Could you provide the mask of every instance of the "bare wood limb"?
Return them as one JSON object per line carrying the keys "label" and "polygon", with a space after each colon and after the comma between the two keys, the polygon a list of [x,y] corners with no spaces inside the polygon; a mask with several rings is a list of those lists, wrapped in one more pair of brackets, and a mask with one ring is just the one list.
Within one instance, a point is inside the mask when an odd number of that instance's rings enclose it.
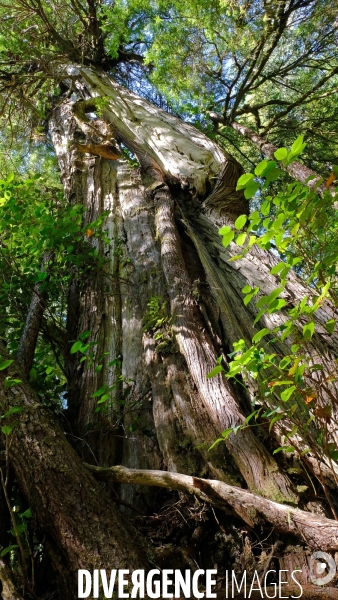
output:
{"label": "bare wood limb", "polygon": [[117,466],[106,468],[85,464],[83,465],[99,479],[115,482],[168,488],[196,496],[205,502],[227,512],[231,511],[252,526],[257,523],[271,527],[284,534],[293,534],[311,547],[325,551],[338,551],[338,525],[336,521],[295,508],[277,503],[237,487],[229,485],[219,481],[203,479],[177,473],[155,470],[143,470],[129,469],[123,466]]}

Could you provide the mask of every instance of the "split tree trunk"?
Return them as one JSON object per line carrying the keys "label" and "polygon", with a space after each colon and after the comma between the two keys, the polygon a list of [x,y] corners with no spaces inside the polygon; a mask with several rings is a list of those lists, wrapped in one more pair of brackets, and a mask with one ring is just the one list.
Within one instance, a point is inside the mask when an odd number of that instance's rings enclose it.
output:
{"label": "split tree trunk", "polygon": [[[138,155],[145,168],[149,168],[149,158],[158,135],[162,137],[157,164],[154,156],[151,160],[151,174],[148,191],[135,179],[133,186],[134,198],[148,213],[148,228],[146,249],[139,231],[134,229],[129,233],[139,239],[139,251],[133,256],[129,256],[129,250],[134,242],[128,236],[129,224],[123,219],[124,203],[128,199],[123,189],[119,190],[118,167],[110,166],[111,172],[115,172],[115,203],[120,208],[112,211],[114,227],[120,226],[121,235],[126,241],[124,249],[134,271],[135,290],[142,290],[142,277],[149,278],[149,267],[144,270],[145,250],[156,262],[153,285],[145,291],[149,296],[139,298],[138,345],[141,352],[138,358],[150,370],[160,370],[155,379],[159,385],[155,390],[152,383],[155,425],[154,443],[158,442],[166,465],[177,464],[179,452],[177,432],[161,426],[168,412],[167,404],[174,402],[182,430],[188,433],[187,443],[195,455],[201,454],[203,467],[219,478],[247,484],[253,490],[279,501],[298,502],[287,475],[280,473],[276,461],[271,457],[262,443],[250,429],[241,430],[236,436],[230,435],[226,447],[232,459],[227,458],[222,468],[222,458],[214,461],[209,456],[205,465],[207,450],[224,429],[243,423],[245,418],[245,400],[221,377],[209,380],[205,377],[216,363],[218,347],[225,345],[221,331],[218,344],[205,329],[209,322],[215,321],[213,314],[206,320],[200,307],[191,293],[200,277],[202,285],[208,285],[207,275],[191,244],[182,251],[182,243],[175,224],[174,203],[169,191],[162,182],[168,179],[192,187],[196,197],[194,202],[189,193],[176,191],[177,199],[188,203],[189,208],[198,209],[198,197],[204,198],[211,164],[214,174],[218,170],[224,182],[224,166],[228,157],[222,156],[217,146],[198,132],[197,141],[192,146],[190,126],[186,130],[178,119],[159,110],[155,123],[153,107],[105,78],[103,84],[97,75],[88,69],[81,71],[87,90],[90,84],[95,93],[110,94],[109,107],[103,110],[104,115],[114,126],[116,135]],[[87,194],[90,189],[90,200],[94,205],[90,213],[103,204],[106,191],[95,176],[102,158],[78,159],[77,147],[69,137],[76,129],[67,103],[58,108],[58,122],[53,121],[52,133],[68,196],[71,189],[80,190],[84,202],[89,203]],[[160,293],[162,300],[170,299],[170,332],[179,348],[154,351],[150,358],[149,342],[142,332],[142,312],[144,318],[149,300]],[[97,281],[90,281],[86,291],[80,292],[82,310],[78,328],[78,335],[85,329],[90,329],[90,313],[95,309],[95,340],[104,338],[102,314],[111,319],[107,309],[102,308],[102,298],[96,290]],[[86,422],[95,422],[93,387],[88,378],[96,372],[93,367],[88,371],[84,368],[76,370],[82,377],[77,386],[88,400],[80,403],[77,435],[84,435]],[[178,378],[172,378],[173,384],[169,386],[166,363],[174,361],[178,352],[187,383],[174,393],[171,388],[179,383]],[[128,339],[129,321],[120,317],[122,328],[119,333],[120,339]],[[119,291],[123,306],[127,301],[125,295],[133,292],[133,288],[127,290],[120,280]],[[178,165],[169,153],[173,144],[176,149],[181,148]],[[191,412],[204,415],[191,425]],[[129,345],[123,348],[123,358],[134,352]],[[193,262],[196,273],[187,273],[189,259]],[[81,127],[78,103],[75,107],[77,126]],[[242,303],[239,297],[231,312],[236,313]],[[110,434],[113,429],[114,410],[110,410]],[[136,437],[127,433],[128,426],[124,424],[126,439]],[[136,126],[137,138],[133,129],[136,123],[144,123],[142,129]],[[80,180],[84,185],[83,189],[71,182]],[[145,468],[146,465],[127,463],[132,467]],[[215,454],[224,454],[224,450],[220,445]],[[191,160],[194,151],[195,166],[192,171]],[[101,194],[95,205],[95,190]],[[92,164],[92,171],[84,164],[84,160]],[[122,374],[129,379],[122,362]],[[102,342],[112,348],[111,340]],[[205,147],[208,147],[206,171]],[[81,170],[72,168],[73,164],[81,166]],[[180,168],[183,175],[178,179],[177,174]],[[104,347],[98,346],[97,357]],[[195,450],[203,444],[202,453]],[[141,348],[141,341],[145,347],[145,356]],[[197,172],[197,160],[202,164]],[[86,298],[90,298],[90,304],[86,306]],[[140,389],[140,381],[133,388]],[[85,107],[92,106],[87,99]],[[156,230],[160,239],[155,239]],[[146,119],[150,113],[150,124]],[[89,186],[88,177],[93,178]],[[111,408],[115,402],[111,397]]]}
{"label": "split tree trunk", "polygon": [[[107,75],[84,67],[67,68],[81,98],[74,107],[68,99],[55,108],[50,128],[68,201],[85,207],[84,226],[109,210],[106,223],[110,241],[107,248],[95,232],[83,243],[96,247],[107,262],[98,273],[92,270],[79,277],[76,271],[69,291],[65,358],[69,387],[68,401],[69,433],[83,459],[105,466],[121,463],[133,469],[167,469],[198,477],[208,477],[244,487],[274,500],[296,504],[298,499],[287,474],[283,473],[259,437],[246,428],[211,451],[207,450],[226,427],[242,424],[250,409],[249,395],[223,378],[205,379],[220,354],[231,351],[233,342],[243,337],[249,343],[256,329],[252,326],[255,307],[244,307],[241,290],[245,284],[260,285],[264,294],[278,285],[269,272],[274,258],[267,253],[248,256],[239,264],[227,262],[237,248],[223,249],[212,218],[204,215],[205,207],[233,216],[248,210],[242,195],[233,191],[241,168],[204,135],[112,82]],[[147,561],[137,543],[131,548],[132,532],[108,499],[102,502],[102,490],[86,471],[48,411],[42,407],[24,383],[16,390],[3,388],[0,401],[25,407],[12,434],[11,459],[18,479],[42,525],[61,555],[60,568],[67,596],[71,597],[65,559],[72,574],[79,568],[142,568]],[[78,140],[86,147],[91,113],[100,110],[99,117],[114,127],[116,138],[138,156],[142,173],[122,160],[109,160],[81,152]],[[123,485],[118,490],[121,503],[151,509],[155,497],[140,487]],[[71,345],[88,329],[93,353],[92,363],[80,362],[81,355],[69,353]],[[314,341],[314,355],[323,350],[326,339],[323,325],[331,309],[326,305],[318,312],[319,332]],[[105,383],[113,387],[104,412],[97,412],[96,390]],[[286,293],[291,299],[307,292],[295,275],[290,277]],[[159,323],[149,324],[150,305],[157,307]],[[284,316],[269,315],[264,325],[274,327]],[[329,351],[334,355],[337,347],[332,335]]]}
{"label": "split tree trunk", "polygon": [[[251,489],[279,501],[298,502],[287,474],[282,473],[262,442],[248,429],[240,430],[236,436],[230,435],[224,448],[211,453],[206,450],[223,430],[242,423],[250,408],[247,395],[231,385],[221,376],[207,381],[206,375],[213,368],[220,351],[231,352],[233,342],[241,338],[250,343],[254,330],[255,307],[244,307],[240,290],[248,283],[254,287],[259,284],[265,294],[279,285],[269,271],[275,259],[267,253],[254,254],[235,264],[227,261],[237,248],[223,249],[212,220],[202,213],[204,206],[215,208],[233,215],[246,210],[242,195],[233,191],[240,167],[204,135],[118,85],[105,74],[86,67],[67,67],[67,73],[71,75],[82,98],[72,106],[62,103],[54,116],[52,132],[68,197],[73,200],[72,189],[77,190],[78,197],[95,215],[110,197],[112,213],[108,220],[110,231],[121,232],[123,258],[113,272],[121,277],[115,284],[115,295],[109,306],[94,282],[89,282],[87,290],[80,293],[81,316],[77,324],[77,334],[89,327],[91,304],[95,306],[95,336],[114,358],[122,354],[122,374],[125,380],[132,378],[136,401],[149,424],[152,416],[143,406],[151,387],[154,419],[153,442],[160,450],[166,466],[184,470],[177,441],[182,430],[196,466],[223,480],[247,485]],[[93,157],[79,158],[78,146],[71,137],[77,129],[86,135],[95,122],[88,117],[95,111],[114,128],[116,138],[138,156],[143,172],[143,181],[125,165]],[[171,302],[166,336],[172,339],[176,345],[156,343],[156,332],[146,336],[142,325],[149,301],[154,295]],[[92,396],[95,385],[95,371],[76,368],[81,377],[75,386],[88,399],[79,401],[78,434],[84,435],[87,423],[98,421]],[[111,437],[117,434],[112,420],[119,421],[125,435],[121,452],[130,467],[143,468],[153,466],[149,457],[141,464],[139,451],[132,452],[141,442],[142,435],[128,433],[130,422],[117,419],[112,396],[108,427]],[[321,326],[312,350],[314,355],[325,352],[326,336],[324,325],[331,308],[325,308],[317,313]],[[285,294],[291,301],[308,290],[292,275]],[[287,318],[282,314],[265,316],[265,325],[272,328]],[[99,180],[104,168],[110,172],[104,184]],[[105,334],[102,313],[110,325],[110,333]],[[329,341],[334,354],[335,335]],[[132,367],[130,355],[141,370]],[[130,301],[134,286],[136,292],[134,302]],[[156,450],[156,466],[162,460]],[[136,215],[140,216],[142,226],[138,228]],[[96,377],[97,388],[103,381]],[[281,345],[275,344],[277,350],[282,351]]]}

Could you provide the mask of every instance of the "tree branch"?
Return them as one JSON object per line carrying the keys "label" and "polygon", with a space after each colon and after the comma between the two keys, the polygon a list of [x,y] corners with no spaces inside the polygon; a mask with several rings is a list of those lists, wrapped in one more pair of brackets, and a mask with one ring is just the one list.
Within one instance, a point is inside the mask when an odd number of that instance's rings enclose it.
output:
{"label": "tree branch", "polygon": [[[275,160],[274,153],[278,148],[278,147],[264,139],[255,132],[245,125],[233,121],[230,126],[241,135],[253,143],[256,148],[270,159]],[[311,188],[315,186],[322,177],[317,173],[298,161],[295,161],[286,167],[280,162],[278,163],[281,168],[286,171],[295,179]],[[224,123],[223,117],[211,111],[208,116],[216,123]],[[315,190],[321,195],[326,191],[325,183],[321,183]],[[336,191],[332,185],[329,189],[334,196]],[[309,177],[314,177],[309,181],[307,181]]]}
{"label": "tree branch", "polygon": [[217,480],[209,480],[167,471],[130,469],[123,466],[115,466],[108,468],[99,467],[84,463],[85,467],[98,479],[114,482],[160,487],[171,489],[198,497],[201,500],[226,512],[234,514],[251,526],[258,524],[274,528],[275,530],[285,534],[293,534],[311,547],[325,551],[338,551],[338,523],[333,520],[295,508],[272,501],[237,487],[229,485]]}
{"label": "tree branch", "polygon": [[[35,285],[31,302],[23,330],[20,340],[17,356],[17,362],[26,377],[27,378],[32,367],[36,345],[40,329],[42,319],[45,307],[45,300],[44,295],[41,291],[41,281]],[[43,256],[41,271],[43,272],[47,269],[48,271],[48,264],[51,258],[51,253],[47,253]]]}

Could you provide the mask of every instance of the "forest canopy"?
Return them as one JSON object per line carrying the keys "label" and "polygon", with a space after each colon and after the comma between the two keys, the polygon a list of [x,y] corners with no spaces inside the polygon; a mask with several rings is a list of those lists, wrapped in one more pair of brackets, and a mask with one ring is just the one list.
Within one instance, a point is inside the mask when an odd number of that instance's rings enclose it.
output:
{"label": "forest canopy", "polygon": [[[78,569],[144,569],[217,570],[219,592],[228,570],[254,577],[271,591],[283,570],[289,570],[287,591],[298,593],[290,573],[301,565],[302,597],[315,598],[317,577],[330,569],[316,571],[310,555],[317,550],[338,556],[337,320],[337,157],[338,109],[337,9],[327,0],[236,1],[232,0],[117,0],[113,2],[66,0],[7,0],[0,3],[0,112],[1,116],[0,209],[0,597],[5,600],[76,598]],[[327,594],[334,598],[336,579],[328,578]]]}

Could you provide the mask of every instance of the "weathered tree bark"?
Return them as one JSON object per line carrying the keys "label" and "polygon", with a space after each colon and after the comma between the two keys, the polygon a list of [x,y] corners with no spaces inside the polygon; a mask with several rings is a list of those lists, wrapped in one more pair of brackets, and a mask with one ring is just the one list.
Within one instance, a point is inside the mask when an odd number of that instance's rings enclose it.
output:
{"label": "weathered tree bark", "polygon": [[[225,165],[229,162],[216,145],[200,133],[193,132],[197,139],[192,141],[191,127],[183,125],[178,119],[159,110],[154,121],[152,105],[123,90],[105,76],[98,77],[91,69],[81,69],[81,77],[86,89],[96,97],[100,90],[105,95],[107,107],[103,109],[103,115],[113,124],[116,136],[139,156],[142,167],[151,171],[150,188],[144,202],[151,208],[155,200],[155,218],[152,225],[159,232],[161,259],[159,267],[163,271],[166,285],[165,294],[169,295],[173,322],[172,331],[178,343],[192,381],[198,392],[198,401],[191,395],[190,400],[196,413],[202,410],[210,425],[210,437],[203,440],[209,447],[224,429],[244,422],[245,416],[234,392],[222,378],[207,380],[206,376],[216,363],[217,355],[213,341],[205,333],[202,315],[192,296],[193,280],[187,274],[180,241],[174,221],[173,202],[170,197],[166,198],[162,182],[167,179],[176,185],[178,181],[193,189],[197,198],[204,199],[212,165],[214,174],[218,169],[221,179],[219,193],[234,199],[228,192]],[[277,464],[250,429],[245,429],[236,436],[230,436],[226,445],[242,477],[250,488],[280,501],[298,502],[287,475],[279,473]],[[67,105],[61,105],[58,111],[58,125],[53,125],[52,132],[63,174],[63,180],[69,182],[73,173],[70,164],[81,164],[81,176],[84,180],[86,171],[83,162],[71,162],[71,156],[78,148],[61,142],[60,131],[68,127],[68,137],[75,128]],[[88,421],[92,418],[95,401],[80,403],[80,412]],[[93,385],[88,383],[88,376],[82,372],[84,379],[80,388],[88,396],[93,393]],[[88,287],[88,295],[92,304],[95,297],[100,302],[92,282]],[[81,127],[81,118],[85,121],[84,132],[89,128],[84,116],[79,117],[78,103],[75,109],[77,125]],[[168,153],[173,144],[178,151],[179,159]],[[93,110],[92,100],[85,100],[86,110]],[[190,441],[196,446],[201,443],[200,436]],[[99,189],[99,184],[87,186],[88,190]],[[135,125],[135,120],[144,123],[142,130]],[[66,189],[69,194],[73,184],[67,182]],[[163,141],[159,144],[156,124]],[[155,155],[155,142],[159,145],[159,154]],[[175,459],[166,456],[167,463]],[[149,240],[152,245],[156,245],[154,238]],[[183,423],[187,421],[182,410]],[[123,203],[123,194],[119,201]],[[88,309],[82,312],[88,315]]]}
{"label": "weathered tree bark", "polygon": [[[156,208],[156,223],[161,242],[162,263],[168,286],[175,334],[180,348],[203,402],[203,408],[210,416],[218,431],[221,431],[244,422],[244,416],[231,388],[222,378],[207,379],[207,375],[216,364],[217,356],[211,340],[205,332],[200,312],[191,296],[191,281],[186,271],[180,241],[174,220],[174,203],[169,190],[165,188],[155,192]],[[278,473],[277,465],[250,429],[244,429],[237,435],[230,435],[227,445],[233,459],[250,489],[259,490],[262,494],[276,498],[284,498],[292,502],[296,502],[296,496],[292,491],[291,484],[286,477]]]}
{"label": "weathered tree bark", "polygon": [[[235,121],[231,123],[231,127],[238,133],[250,141],[261,152],[271,159],[275,161],[274,153],[278,148],[273,144],[264,139],[248,127]],[[316,186],[322,177],[302,163],[296,160],[286,167],[281,162],[277,161],[281,168],[289,173],[295,180],[307,185],[311,188]],[[324,183],[321,183],[316,189],[319,194],[324,193],[327,189]],[[334,195],[335,190],[332,185],[330,189]]]}
{"label": "weathered tree bark", "polygon": [[[239,196],[234,197],[229,186],[234,184],[234,171],[226,168],[232,163],[213,142],[192,128],[117,85],[107,75],[85,67],[67,67],[68,74],[77,79],[76,85],[82,98],[72,106],[62,103],[55,113],[51,129],[68,197],[73,201],[83,203],[91,215],[98,215],[108,197],[113,198],[107,226],[124,240],[125,256],[133,269],[113,263],[113,274],[122,275],[140,290],[136,321],[129,311],[123,314],[123,306],[130,304],[126,288],[117,281],[115,285],[115,296],[109,307],[102,299],[102,286],[97,279],[87,283],[87,291],[80,292],[80,315],[74,330],[78,335],[85,329],[91,329],[92,340],[101,340],[101,352],[109,347],[110,357],[123,356],[121,371],[125,378],[132,371],[138,398],[150,392],[149,380],[132,368],[128,356],[136,357],[134,348],[138,348],[137,364],[146,364],[151,375],[155,425],[154,438],[159,444],[165,463],[177,467],[179,460],[173,439],[177,431],[161,433],[171,411],[179,415],[180,426],[188,432],[189,443],[196,448],[213,476],[231,481],[229,463],[220,469],[218,461],[206,456],[205,448],[227,427],[243,423],[249,408],[247,397],[228,385],[221,376],[208,381],[205,376],[215,364],[220,349],[230,350],[234,341],[242,337],[249,343],[256,329],[252,325],[255,309],[243,307],[241,289],[246,283],[262,286],[262,293],[269,293],[278,283],[269,273],[272,258],[252,255],[234,266],[227,262],[234,249],[224,250],[211,220],[201,214],[201,204],[215,206],[215,193],[222,211],[229,201],[237,202],[236,211],[244,208]],[[298,501],[287,477],[279,472],[276,463],[249,428],[228,439],[227,447],[237,468],[231,476],[264,495],[293,502]],[[88,115],[100,106],[100,116],[113,126],[116,138],[137,155],[146,175],[147,189],[130,173],[131,194],[126,194],[120,183],[129,169],[117,167],[115,161],[79,156],[77,143],[71,141],[78,130],[86,136],[91,125]],[[143,336],[142,323],[149,299],[155,295],[169,296],[171,306],[170,333],[178,344],[189,382],[177,392],[177,348],[161,352],[161,346]],[[95,374],[96,361],[88,371],[79,368],[73,358],[75,379],[71,386],[77,391],[78,414],[77,431],[82,436],[89,425],[100,421],[95,412],[96,401],[92,394],[103,380]],[[132,215],[125,204],[132,199],[135,212],[147,214],[147,228],[141,232],[131,225]],[[138,253],[135,237],[147,247],[153,271],[162,275],[144,285],[143,277],[149,278],[149,266],[145,268],[144,250]],[[197,303],[193,295],[195,281],[208,289],[215,304],[209,304],[205,293]],[[291,298],[307,292],[292,275],[286,293]],[[128,466],[142,466],[133,463],[139,453],[130,454],[130,441],[121,444],[128,448]],[[284,316],[266,316],[266,325],[273,328]],[[105,333],[103,315],[109,322],[113,315],[114,327]],[[116,411],[111,411],[109,425],[112,439],[115,433],[112,419],[116,418]],[[205,424],[199,427],[196,415],[202,411]],[[131,347],[130,324],[137,321]],[[319,339],[313,353],[323,349],[323,340]],[[176,223],[183,223],[184,231],[178,232]],[[114,459],[126,452],[120,447]],[[167,409],[169,380],[171,401]],[[155,240],[154,229],[158,232],[159,240]],[[68,318],[74,329],[75,319]],[[99,451],[100,463],[105,453]],[[205,447],[199,449],[204,436]],[[95,319],[90,316],[94,305]],[[127,422],[121,426],[127,431]],[[212,185],[217,174],[218,182]]]}
{"label": "weathered tree bark", "polygon": [[[34,287],[31,302],[28,311],[17,354],[17,361],[25,377],[27,378],[32,367],[37,340],[40,331],[42,318],[46,304],[46,299],[45,295],[41,290],[41,283],[37,283]],[[48,253],[43,256],[41,267],[42,272],[48,271],[50,267],[49,263],[52,259],[52,253]]]}
{"label": "weathered tree bark", "polygon": [[[65,69],[80,100],[75,103],[64,99],[55,109],[49,125],[68,202],[84,207],[84,227],[107,211],[108,245],[96,231],[84,237],[83,246],[106,258],[96,270],[91,263],[80,273],[74,270],[68,296],[67,334],[62,344],[68,381],[68,417],[71,436],[82,459],[109,467],[117,463],[135,469],[181,471],[201,482],[206,476],[220,481],[204,483],[214,495],[229,492],[226,503],[248,522],[252,507],[260,523],[280,523],[283,532],[290,532],[315,544],[314,518],[275,502],[299,502],[290,480],[270,454],[261,438],[247,427],[212,449],[208,449],[225,428],[241,424],[251,409],[249,394],[220,375],[212,379],[205,378],[220,354],[227,355],[240,337],[249,343],[256,329],[252,324],[257,311],[254,306],[243,306],[241,289],[247,284],[260,286],[262,295],[270,293],[278,284],[269,271],[275,259],[267,253],[253,253],[238,263],[227,262],[236,251],[235,244],[224,250],[215,227],[215,209],[231,218],[248,210],[242,194],[234,191],[241,168],[206,136],[116,84],[107,75],[88,67],[72,66]],[[2,407],[21,404],[24,408],[11,435],[10,457],[19,482],[46,533],[55,546],[55,565],[59,562],[66,596],[71,597],[67,568],[73,574],[77,568],[141,568],[148,563],[138,543],[131,549],[132,531],[108,499],[102,502],[103,491],[84,468],[52,417],[25,383],[5,390],[4,372],[0,372]],[[100,119],[108,123],[107,131],[113,127],[116,140],[137,155],[141,168],[131,168],[125,160],[110,160],[104,152],[84,153],[91,146],[91,117],[99,112]],[[117,488],[121,502],[141,509],[154,507],[155,494],[144,491],[144,480],[132,487],[120,479]],[[318,332],[314,339],[313,354],[326,353],[331,361],[337,352],[337,334],[328,339],[324,325],[333,309],[325,304],[317,314]],[[84,331],[88,331],[91,356],[88,366],[69,350]],[[293,274],[284,293],[290,302],[308,291]],[[103,412],[94,394],[103,384],[111,388]],[[286,320],[286,315],[267,315],[264,325],[272,328]],[[223,483],[249,487],[256,496],[243,489],[222,487]],[[336,523],[325,520],[325,532],[335,531]],[[273,347],[282,352],[283,348],[275,341]],[[151,322],[151,305],[157,313]],[[106,140],[110,146],[116,148],[115,140]]]}
{"label": "weathered tree bark", "polygon": [[0,557],[0,583],[2,587],[0,594],[2,600],[23,600],[22,596],[17,590],[14,583],[11,571],[7,564],[5,563],[4,559]]}
{"label": "weathered tree bark", "polygon": [[[12,407],[19,407],[23,410],[6,420],[6,424],[12,424],[14,428],[10,435],[9,456],[19,483],[42,528],[61,554],[55,562],[54,567],[59,573],[64,598],[73,599],[76,591],[77,569],[100,569],[127,568],[131,569],[147,567],[147,558],[140,536],[136,539],[132,529],[123,518],[109,498],[84,467],[76,453],[67,441],[57,422],[50,411],[40,403],[36,394],[25,381],[10,387],[4,383],[7,376],[17,379],[21,374],[20,370],[13,364],[0,372],[0,410],[3,415]],[[2,344],[0,350],[3,357],[8,355]]]}

